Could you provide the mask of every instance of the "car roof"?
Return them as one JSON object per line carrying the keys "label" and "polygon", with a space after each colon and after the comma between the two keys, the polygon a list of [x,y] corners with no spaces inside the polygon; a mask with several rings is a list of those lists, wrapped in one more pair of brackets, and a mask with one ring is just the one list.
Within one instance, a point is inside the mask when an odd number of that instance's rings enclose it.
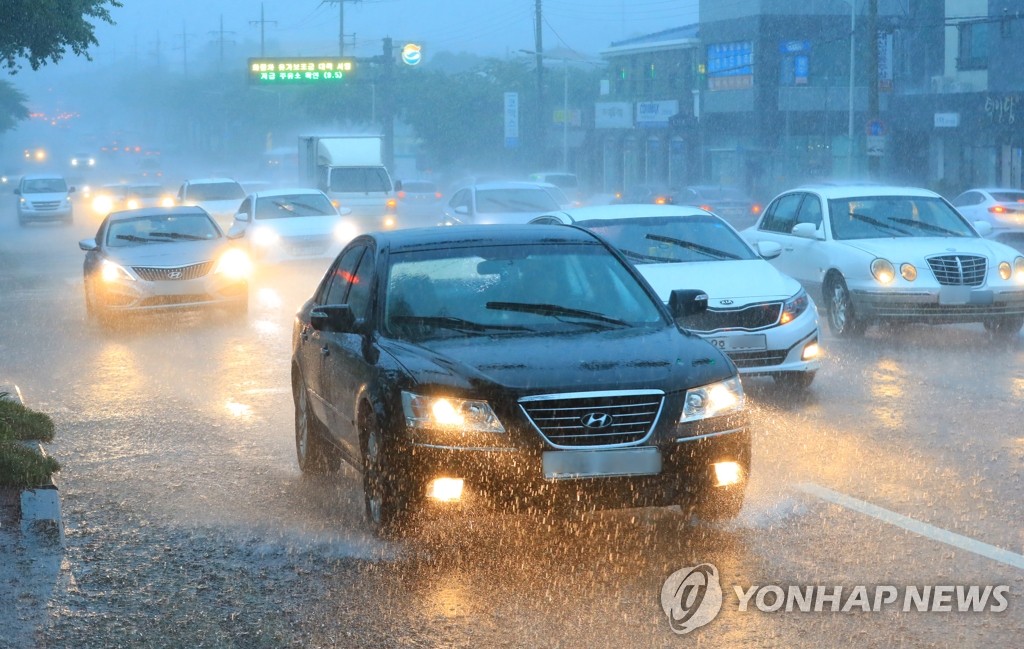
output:
{"label": "car roof", "polygon": [[290,195],[309,195],[326,196],[321,190],[310,188],[279,188],[262,190],[255,192],[250,192],[248,197],[259,198],[263,198]]}
{"label": "car roof", "polygon": [[210,177],[208,178],[204,178],[188,179],[183,182],[186,184],[192,185],[199,184],[229,183],[240,184],[235,179],[224,177]]}
{"label": "car roof", "polygon": [[886,196],[941,197],[937,193],[924,188],[907,186],[891,185],[861,184],[836,185],[830,184],[811,184],[797,187],[782,193],[789,193],[793,191],[813,191],[827,199],[833,199],[857,197]]}
{"label": "car roof", "polygon": [[192,206],[174,206],[172,207],[148,207],[131,210],[123,210],[110,213],[107,217],[108,221],[114,221],[140,217],[166,215],[174,214],[183,215],[200,215],[209,216],[208,212],[200,207]]}
{"label": "car roof", "polygon": [[38,180],[61,179],[65,178],[63,175],[54,173],[34,173],[22,176],[22,180]]}
{"label": "car roof", "polygon": [[678,205],[632,204],[614,204],[582,207],[560,212],[570,218],[574,222],[586,220],[611,220],[652,218],[678,216],[706,216],[720,218],[696,206]]}
{"label": "car roof", "polygon": [[601,244],[596,236],[581,228],[568,227],[548,228],[525,224],[488,224],[482,225],[437,226],[401,229],[371,233],[364,236],[374,239],[380,244],[389,248],[391,252],[402,252],[420,249],[431,249],[439,247],[465,247],[478,245],[529,244],[588,243]]}
{"label": "car roof", "polygon": [[991,193],[996,192],[1013,192],[1024,193],[1024,189],[1009,187],[979,187],[975,188],[970,188],[960,193],[965,193],[971,191],[979,191]]}
{"label": "car roof", "polygon": [[473,183],[472,186],[479,190],[504,189],[529,188],[533,188],[544,189],[546,183],[542,183],[533,181],[487,181],[485,182]]}

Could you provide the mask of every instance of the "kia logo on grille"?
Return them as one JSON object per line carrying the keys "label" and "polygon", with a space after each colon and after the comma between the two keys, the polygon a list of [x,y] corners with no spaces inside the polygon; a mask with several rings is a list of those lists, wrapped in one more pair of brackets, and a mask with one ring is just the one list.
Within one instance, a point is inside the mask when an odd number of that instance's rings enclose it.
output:
{"label": "kia logo on grille", "polygon": [[735,302],[734,301],[730,299],[722,299],[724,300],[720,300],[720,304],[725,305],[731,305]]}
{"label": "kia logo on grille", "polygon": [[581,418],[581,422],[584,427],[591,429],[602,429],[611,425],[613,419],[611,415],[605,413],[597,412],[595,413],[589,413]]}

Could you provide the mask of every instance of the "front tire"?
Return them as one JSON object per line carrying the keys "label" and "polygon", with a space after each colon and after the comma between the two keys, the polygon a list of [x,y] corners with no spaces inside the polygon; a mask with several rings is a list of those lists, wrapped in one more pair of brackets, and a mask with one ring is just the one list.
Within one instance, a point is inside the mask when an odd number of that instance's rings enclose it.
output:
{"label": "front tire", "polygon": [[831,333],[840,338],[853,338],[862,336],[866,328],[866,322],[858,318],[847,287],[842,277],[834,277],[828,282],[825,294],[825,299],[827,311],[827,319]]}
{"label": "front tire", "polygon": [[376,536],[386,538],[398,535],[406,529],[412,514],[413,504],[410,491],[407,487],[408,477],[399,469],[393,448],[385,441],[378,421],[374,413],[366,411],[361,419],[361,438],[365,511],[368,525]]}

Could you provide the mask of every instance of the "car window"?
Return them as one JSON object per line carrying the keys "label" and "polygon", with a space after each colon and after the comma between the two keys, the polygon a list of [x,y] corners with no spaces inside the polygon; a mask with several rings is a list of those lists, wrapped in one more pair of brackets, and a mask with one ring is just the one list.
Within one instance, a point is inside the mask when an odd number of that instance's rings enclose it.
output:
{"label": "car window", "polygon": [[43,178],[41,179],[24,179],[21,190],[24,193],[66,193],[68,188],[64,178]]}
{"label": "car window", "polygon": [[193,183],[188,186],[188,200],[198,202],[220,200],[243,200],[245,197],[244,189],[236,182],[218,182],[214,183]]}
{"label": "car window", "polygon": [[374,263],[374,255],[368,250],[362,257],[351,280],[349,292],[346,301],[350,307],[353,315],[357,318],[367,318],[372,291]]}
{"label": "car window", "polygon": [[968,191],[954,198],[951,202],[954,206],[969,206],[981,204],[984,200],[984,196],[980,192]]}
{"label": "car window", "polygon": [[241,204],[238,209],[236,213],[242,213],[252,215],[251,202],[252,199],[247,197]]}
{"label": "car window", "polygon": [[310,216],[320,216],[336,214],[335,210],[329,199],[324,194],[292,194],[284,195],[264,196],[256,199],[255,219],[262,220]]}
{"label": "car window", "polygon": [[387,174],[381,167],[356,167],[354,168],[337,168],[331,169],[330,178],[330,191],[337,192],[385,192],[391,189]]}
{"label": "car window", "polygon": [[343,253],[332,273],[329,281],[323,288],[322,299],[316,300],[320,304],[345,304],[349,287],[353,277],[355,277],[356,267],[366,248],[365,246],[354,246]]}
{"label": "car window", "polygon": [[993,199],[999,202],[1007,202],[1024,203],[1024,192],[1004,191],[990,193],[992,194]]}
{"label": "car window", "polygon": [[433,182],[419,181],[404,181],[401,188],[408,193],[434,193],[436,190],[436,186]]}
{"label": "car window", "polygon": [[759,227],[759,230],[789,234],[797,221],[797,216],[803,195],[802,193],[791,193],[778,198],[770,207],[768,212]]}
{"label": "car window", "polygon": [[469,207],[469,190],[464,189],[457,192],[452,198],[448,204],[453,208],[464,206]]}
{"label": "car window", "polygon": [[541,211],[558,209],[559,205],[550,193],[541,188],[505,188],[503,189],[492,189],[478,190],[476,195],[477,207],[477,212],[483,213],[522,212]]}
{"label": "car window", "polygon": [[817,228],[821,225],[823,217],[821,204],[819,198],[814,195],[809,194],[804,197],[799,210],[796,223],[808,223],[812,224]]}

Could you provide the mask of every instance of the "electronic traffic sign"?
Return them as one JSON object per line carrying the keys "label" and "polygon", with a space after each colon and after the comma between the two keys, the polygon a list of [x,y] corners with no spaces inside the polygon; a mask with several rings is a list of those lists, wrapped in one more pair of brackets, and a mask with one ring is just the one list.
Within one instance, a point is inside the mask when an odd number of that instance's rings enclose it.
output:
{"label": "electronic traffic sign", "polygon": [[248,63],[248,76],[250,84],[265,85],[286,85],[310,83],[315,84],[328,84],[341,82],[349,78],[355,71],[355,59],[338,57],[277,57],[275,58],[249,58]]}

